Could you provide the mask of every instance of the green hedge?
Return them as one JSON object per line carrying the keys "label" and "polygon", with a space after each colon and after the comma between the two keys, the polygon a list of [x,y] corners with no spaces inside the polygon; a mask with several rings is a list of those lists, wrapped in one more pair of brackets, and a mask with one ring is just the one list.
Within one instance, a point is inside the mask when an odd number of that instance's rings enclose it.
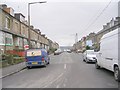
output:
{"label": "green hedge", "polygon": [[49,50],[49,54],[55,53],[54,52],[58,49],[53,48],[50,48]]}
{"label": "green hedge", "polygon": [[8,54],[4,54],[3,56],[2,54],[2,60],[0,60],[0,67],[4,67],[16,64],[20,63],[25,61],[25,58],[24,57],[20,57],[16,56],[16,57],[13,55]]}

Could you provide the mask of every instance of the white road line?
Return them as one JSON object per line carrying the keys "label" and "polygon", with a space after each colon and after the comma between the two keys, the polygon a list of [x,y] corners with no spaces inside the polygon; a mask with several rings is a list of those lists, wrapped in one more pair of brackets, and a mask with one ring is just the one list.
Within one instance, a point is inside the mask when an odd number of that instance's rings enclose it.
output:
{"label": "white road line", "polygon": [[58,84],[56,88],[59,88],[59,86]]}
{"label": "white road line", "polygon": [[63,84],[64,87],[66,87],[66,84]]}
{"label": "white road line", "polygon": [[66,64],[64,64],[64,69],[66,69]]}
{"label": "white road line", "polygon": [[58,77],[45,86],[42,88],[45,88],[49,86],[56,81],[63,76],[63,73],[61,73]]}

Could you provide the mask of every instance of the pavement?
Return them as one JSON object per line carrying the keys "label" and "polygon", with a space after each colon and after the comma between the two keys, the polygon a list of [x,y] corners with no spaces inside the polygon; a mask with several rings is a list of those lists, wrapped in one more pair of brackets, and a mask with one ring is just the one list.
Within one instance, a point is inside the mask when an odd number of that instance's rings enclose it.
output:
{"label": "pavement", "polygon": [[49,65],[46,67],[38,67],[30,69],[26,69],[19,71],[19,72],[4,78],[2,78],[2,87],[5,88],[118,88],[118,81],[117,83],[114,79],[113,73],[109,71],[104,69],[100,69],[100,70],[95,69],[95,65],[90,63],[87,63],[83,62],[83,59],[81,54],[72,53],[68,53],[66,52],[59,55],[56,55],[50,56],[51,60]]}
{"label": "pavement", "polygon": [[[20,63],[15,65],[7,66],[9,67],[0,68],[0,79],[8,76],[16,73],[26,68],[25,62]],[[52,54],[48,56],[53,56],[53,54]]]}
{"label": "pavement", "polygon": [[0,68],[0,75],[1,73],[0,78],[3,78],[18,72],[26,68],[25,62],[20,63],[15,65],[7,66],[9,67]]}

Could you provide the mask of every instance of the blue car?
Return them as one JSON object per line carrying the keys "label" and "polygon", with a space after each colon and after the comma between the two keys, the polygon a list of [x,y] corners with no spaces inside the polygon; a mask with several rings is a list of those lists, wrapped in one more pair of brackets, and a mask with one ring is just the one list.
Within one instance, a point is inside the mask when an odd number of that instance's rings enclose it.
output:
{"label": "blue car", "polygon": [[45,66],[46,68],[46,65],[50,63],[50,59],[46,50],[44,49],[28,49],[28,51],[27,49],[25,53],[26,65],[28,69],[33,67],[34,66]]}

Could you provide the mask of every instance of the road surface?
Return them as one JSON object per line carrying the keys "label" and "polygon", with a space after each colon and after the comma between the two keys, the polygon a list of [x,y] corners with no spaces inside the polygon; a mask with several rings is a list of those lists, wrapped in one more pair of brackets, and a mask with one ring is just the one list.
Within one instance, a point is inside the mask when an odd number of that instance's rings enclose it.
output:
{"label": "road surface", "polygon": [[82,59],[82,54],[70,53],[65,52],[59,55],[53,55],[50,57],[51,59],[50,65],[46,66],[48,67],[40,67],[29,69],[25,69],[13,75],[3,78],[2,81],[3,85],[2,83],[3,88],[118,88],[118,83],[114,80],[113,73],[104,69],[100,69],[100,70],[95,69],[95,68],[94,64],[86,64]]}

